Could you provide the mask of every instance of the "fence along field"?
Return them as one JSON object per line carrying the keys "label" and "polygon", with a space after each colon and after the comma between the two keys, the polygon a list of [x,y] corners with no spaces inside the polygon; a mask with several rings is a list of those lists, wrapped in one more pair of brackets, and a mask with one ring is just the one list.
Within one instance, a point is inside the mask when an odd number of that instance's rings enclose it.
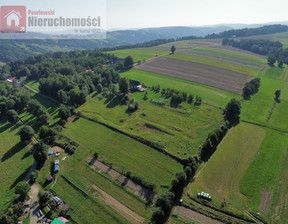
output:
{"label": "fence along field", "polygon": [[161,57],[147,62],[135,67],[138,69],[146,71],[153,72],[165,75],[183,79],[195,82],[214,87],[222,89],[241,94],[245,83],[253,79],[253,77],[244,75],[239,73],[215,67],[197,63],[175,59],[169,58],[165,58]]}

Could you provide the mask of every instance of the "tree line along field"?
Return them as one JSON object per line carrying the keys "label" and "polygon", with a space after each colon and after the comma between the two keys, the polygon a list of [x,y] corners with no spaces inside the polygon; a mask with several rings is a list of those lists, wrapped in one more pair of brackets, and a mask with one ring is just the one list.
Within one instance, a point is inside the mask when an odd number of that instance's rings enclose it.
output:
{"label": "tree line along field", "polygon": [[1,209],[5,210],[9,206],[11,201],[15,195],[14,191],[16,186],[18,182],[25,178],[29,170],[33,163],[33,156],[28,152],[31,146],[26,146],[20,142],[20,136],[17,134],[20,130],[22,126],[21,124],[12,125],[4,120],[0,120],[0,154],[1,158],[0,163],[0,167],[1,171],[0,176],[1,180],[0,191],[0,199]]}
{"label": "tree line along field", "polygon": [[[282,194],[285,192],[278,192],[278,178],[282,167],[282,163],[287,153],[288,135],[277,132],[269,129],[256,126],[252,124],[242,123],[236,127],[233,127],[218,147],[216,152],[196,176],[195,181],[187,187],[187,193],[194,197],[199,192],[207,192],[214,196],[213,203],[216,207],[221,207],[225,197],[227,205],[222,209],[245,215],[245,211],[250,211],[267,219],[273,214],[274,206],[277,206],[275,199],[278,194]],[[267,201],[264,196],[271,195]],[[189,203],[190,199],[186,197],[186,201]]]}
{"label": "tree line along field", "polygon": [[202,84],[189,81],[156,73],[145,71],[133,69],[121,74],[123,77],[127,77],[129,79],[140,81],[144,83],[149,86],[158,85],[158,84],[163,88],[171,88],[180,91],[184,91],[190,94],[202,96],[203,102],[214,106],[224,108],[228,101],[232,98],[240,99],[240,95],[238,94],[223,90],[208,86]]}
{"label": "tree line along field", "polygon": [[[210,132],[217,128],[220,124],[222,120],[221,110],[217,108],[204,104],[200,106],[190,105],[187,103],[182,103],[183,109],[170,108],[168,100],[162,97],[160,93],[156,93],[148,89],[144,92],[135,92],[132,96],[139,105],[140,108],[132,114],[126,112],[128,106],[121,104],[121,96],[115,96],[108,98],[104,98],[97,96],[90,95],[87,102],[77,110],[82,112],[87,117],[101,121],[127,133],[139,136],[154,143],[168,152],[182,159],[186,159],[190,156],[196,154]],[[147,100],[143,99],[147,93]]]}

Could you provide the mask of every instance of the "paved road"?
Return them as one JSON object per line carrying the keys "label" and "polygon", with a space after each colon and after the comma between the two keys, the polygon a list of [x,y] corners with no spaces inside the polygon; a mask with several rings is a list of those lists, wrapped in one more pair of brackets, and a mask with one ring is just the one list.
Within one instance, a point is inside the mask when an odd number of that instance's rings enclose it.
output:
{"label": "paved road", "polygon": [[37,224],[38,219],[37,214],[39,210],[38,197],[39,189],[39,185],[35,184],[31,186],[31,189],[32,201],[30,215],[30,224]]}

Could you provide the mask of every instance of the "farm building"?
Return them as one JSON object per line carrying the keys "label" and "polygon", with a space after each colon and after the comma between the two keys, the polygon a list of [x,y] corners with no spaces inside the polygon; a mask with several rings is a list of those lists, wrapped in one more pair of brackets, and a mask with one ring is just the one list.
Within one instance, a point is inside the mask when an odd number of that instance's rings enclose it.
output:
{"label": "farm building", "polygon": [[49,176],[47,176],[46,180],[48,181],[46,182],[50,182],[54,180],[52,176],[50,174]]}
{"label": "farm building", "polygon": [[65,223],[68,223],[68,220],[66,218],[62,217],[58,217],[57,219]]}
{"label": "farm building", "polygon": [[63,202],[62,199],[61,200],[58,196],[54,196],[53,199],[57,204],[58,205],[59,205]]}
{"label": "farm building", "polygon": [[58,172],[60,169],[59,165],[55,164],[54,168],[54,172]]}
{"label": "farm building", "polygon": [[136,91],[137,90],[141,92],[145,91],[146,89],[142,87],[141,83],[137,81],[133,80],[129,80],[130,84],[130,89]]}
{"label": "farm building", "polygon": [[64,204],[61,208],[65,213],[69,211],[70,207],[68,204]]}
{"label": "farm building", "polygon": [[62,221],[57,218],[55,218],[52,222],[51,224],[64,224],[66,223]]}
{"label": "farm building", "polygon": [[53,150],[50,150],[48,153],[49,156],[53,155]]}

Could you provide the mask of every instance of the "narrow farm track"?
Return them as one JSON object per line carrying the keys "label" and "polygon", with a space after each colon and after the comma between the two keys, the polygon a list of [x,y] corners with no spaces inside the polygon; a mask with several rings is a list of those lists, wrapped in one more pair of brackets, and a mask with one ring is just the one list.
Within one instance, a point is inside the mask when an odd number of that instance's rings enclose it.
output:
{"label": "narrow farm track", "polygon": [[222,224],[224,223],[217,220],[213,219],[202,214],[196,212],[187,208],[180,206],[176,206],[174,212],[177,214],[186,218],[191,219],[202,224]]}
{"label": "narrow farm track", "polygon": [[90,167],[97,168],[108,174],[114,179],[121,182],[124,186],[125,185],[130,192],[146,200],[153,200],[157,195],[151,191],[145,188],[126,177],[125,176],[106,165],[97,160],[92,157],[89,157],[86,161],[89,163]]}
{"label": "narrow farm track", "polygon": [[104,201],[105,203],[121,215],[126,219],[133,224],[140,224],[144,223],[145,219],[127,207],[111,196],[101,189],[95,185],[91,186],[97,191],[99,192],[100,196],[99,195],[100,200]]}

